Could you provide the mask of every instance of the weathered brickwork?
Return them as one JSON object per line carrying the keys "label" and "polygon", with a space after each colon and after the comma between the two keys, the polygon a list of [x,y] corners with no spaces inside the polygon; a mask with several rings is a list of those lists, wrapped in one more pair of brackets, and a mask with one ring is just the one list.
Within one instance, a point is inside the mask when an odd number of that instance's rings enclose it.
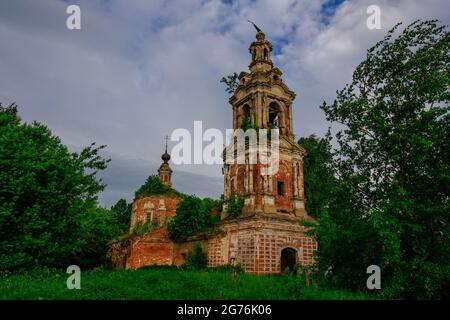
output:
{"label": "weathered brickwork", "polygon": [[272,46],[265,38],[264,34],[260,30],[257,34],[257,41],[253,42],[249,49],[252,54],[252,61],[250,65],[250,72],[241,72],[239,76],[240,82],[233,95],[229,100],[233,110],[233,130],[242,129],[242,125],[249,121],[258,128],[267,130],[278,129],[279,143],[272,143],[279,146],[271,154],[278,157],[277,165],[274,174],[266,174],[267,167],[261,159],[261,153],[256,158],[251,150],[256,150],[258,143],[255,139],[248,138],[245,148],[245,155],[242,151],[244,140],[235,136],[225,150],[224,155],[224,199],[228,200],[231,194],[236,193],[241,195],[245,201],[243,212],[268,213],[286,213],[298,216],[306,216],[304,193],[303,164],[303,158],[307,151],[297,144],[293,130],[293,101],[296,95],[282,81],[282,72],[277,68],[273,67],[270,57]]}
{"label": "weathered brickwork", "polygon": [[222,223],[220,227],[227,232],[222,236],[209,239],[207,251],[208,255],[208,265],[215,266],[232,263],[234,258],[236,263],[242,266],[246,272],[259,274],[274,273],[281,272],[281,251],[285,248],[291,248],[295,250],[296,254],[296,262],[305,265],[311,265],[313,262],[313,253],[317,248],[317,243],[311,238],[304,236],[304,228],[299,226],[297,222],[289,218],[273,217],[266,215],[257,215],[250,217],[246,217],[232,221]]}
{"label": "weathered brickwork", "polygon": [[159,229],[148,233],[141,237],[136,237],[132,242],[130,248],[129,256],[127,260],[127,268],[135,269],[147,265],[172,265],[173,259],[174,245],[172,241],[168,238],[166,228],[161,228]]}
{"label": "weathered brickwork", "polygon": [[212,267],[232,263],[239,264],[247,273],[264,274],[281,272],[281,260],[282,249],[291,248],[295,251],[295,262],[306,266],[313,263],[313,254],[317,247],[317,243],[311,238],[303,235],[304,229],[289,218],[274,218],[266,215],[245,217],[222,222],[219,226],[224,232],[206,238],[198,239],[194,237],[188,241],[176,243],[169,239],[166,228],[162,228],[148,233],[142,237],[135,238],[130,244],[125,268],[135,269],[147,265],[182,265],[185,261],[187,253],[193,250],[195,241],[200,241],[208,257],[208,266]]}
{"label": "weathered brickwork", "polygon": [[165,226],[169,219],[175,215],[177,206],[180,201],[180,198],[175,196],[154,195],[152,196],[140,198],[135,200],[133,204],[131,221],[130,228],[132,231],[138,222],[150,222],[159,224],[161,226]]}

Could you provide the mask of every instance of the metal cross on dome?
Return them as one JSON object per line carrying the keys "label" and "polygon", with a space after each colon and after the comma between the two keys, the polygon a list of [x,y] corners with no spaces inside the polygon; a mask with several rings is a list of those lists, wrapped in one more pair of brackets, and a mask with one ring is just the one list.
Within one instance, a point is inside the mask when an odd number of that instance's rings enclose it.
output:
{"label": "metal cross on dome", "polygon": [[165,139],[165,147],[167,153],[168,138],[169,139],[168,135],[166,135],[164,139]]}

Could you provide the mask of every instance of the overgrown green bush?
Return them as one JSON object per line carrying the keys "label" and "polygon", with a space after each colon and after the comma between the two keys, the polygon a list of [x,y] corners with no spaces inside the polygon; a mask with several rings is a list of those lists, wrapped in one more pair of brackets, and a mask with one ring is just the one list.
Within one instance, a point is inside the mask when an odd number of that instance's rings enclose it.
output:
{"label": "overgrown green bush", "polygon": [[146,180],[144,184],[135,192],[135,199],[147,196],[158,195],[169,195],[178,196],[182,197],[183,195],[174,189],[167,186],[160,180],[159,176],[155,175],[150,175]]}
{"label": "overgrown green bush", "polygon": [[207,256],[205,252],[203,250],[202,246],[200,242],[195,242],[194,249],[193,251],[189,252],[188,253],[186,258],[185,267],[187,268],[198,269],[196,270],[205,269],[207,266]]}
{"label": "overgrown green bush", "polygon": [[227,208],[226,210],[230,218],[236,218],[242,211],[242,209],[244,205],[244,199],[241,195],[237,194],[234,192],[232,192],[228,200],[227,201]]}
{"label": "overgrown green bush", "polygon": [[183,240],[192,235],[212,229],[218,221],[217,217],[213,215],[213,210],[219,206],[220,206],[220,201],[207,198],[203,200],[195,196],[186,196],[178,205],[175,216],[170,221],[167,226],[170,237],[175,240]]}
{"label": "overgrown green bush", "polygon": [[147,222],[138,221],[132,230],[128,232],[126,232],[120,235],[116,240],[122,241],[125,240],[130,239],[134,237],[142,236],[149,232],[157,229],[160,227],[158,222],[153,222],[145,221]]}
{"label": "overgrown green bush", "polygon": [[244,132],[247,131],[249,129],[253,129],[257,131],[257,132],[259,131],[259,127],[251,121],[251,118],[249,114],[246,114],[243,121],[240,126],[240,130],[241,128]]}

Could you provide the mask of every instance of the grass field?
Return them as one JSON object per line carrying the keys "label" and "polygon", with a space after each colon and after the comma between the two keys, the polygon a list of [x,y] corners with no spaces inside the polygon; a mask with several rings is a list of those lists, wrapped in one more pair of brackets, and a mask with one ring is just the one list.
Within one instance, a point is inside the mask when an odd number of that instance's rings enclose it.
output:
{"label": "grass field", "polygon": [[238,274],[237,279],[233,281],[230,272],[183,270],[171,268],[146,268],[138,270],[108,270],[104,269],[81,271],[81,289],[68,290],[66,286],[66,281],[69,275],[62,271],[38,270],[13,274],[1,274],[0,279],[0,299],[144,299],[148,300],[159,299],[282,299],[288,300],[297,299],[369,299],[370,297],[366,295],[336,290],[324,290],[315,286],[305,287],[301,278],[297,276],[287,275],[278,275],[258,276],[246,274]]}

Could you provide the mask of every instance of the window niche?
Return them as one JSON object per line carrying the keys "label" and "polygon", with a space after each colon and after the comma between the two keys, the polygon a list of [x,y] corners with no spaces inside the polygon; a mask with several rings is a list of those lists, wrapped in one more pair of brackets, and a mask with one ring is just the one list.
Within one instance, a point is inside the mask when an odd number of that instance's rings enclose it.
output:
{"label": "window niche", "polygon": [[274,128],[279,128],[280,124],[279,119],[280,121],[279,112],[279,107],[276,103],[272,102],[269,106],[269,120],[268,125],[269,129]]}
{"label": "window niche", "polygon": [[282,181],[278,181],[277,184],[277,192],[278,196],[284,196],[285,194],[285,189],[284,182]]}

